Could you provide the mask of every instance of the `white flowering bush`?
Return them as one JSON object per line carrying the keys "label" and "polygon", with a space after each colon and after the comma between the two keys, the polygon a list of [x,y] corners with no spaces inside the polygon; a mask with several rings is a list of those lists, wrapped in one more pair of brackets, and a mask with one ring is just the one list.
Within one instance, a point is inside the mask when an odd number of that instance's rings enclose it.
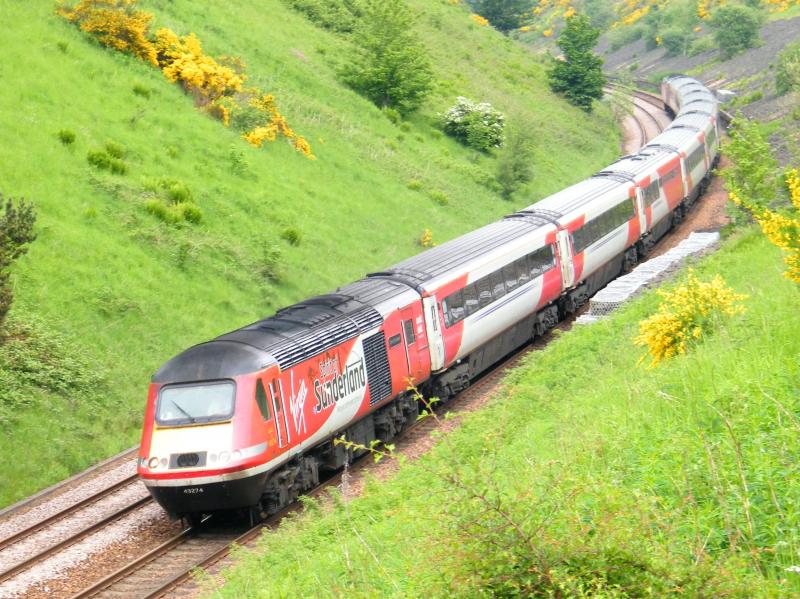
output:
{"label": "white flowering bush", "polygon": [[468,146],[481,151],[485,151],[502,145],[505,122],[504,116],[487,102],[476,103],[467,98],[458,96],[455,103],[444,115],[444,131]]}

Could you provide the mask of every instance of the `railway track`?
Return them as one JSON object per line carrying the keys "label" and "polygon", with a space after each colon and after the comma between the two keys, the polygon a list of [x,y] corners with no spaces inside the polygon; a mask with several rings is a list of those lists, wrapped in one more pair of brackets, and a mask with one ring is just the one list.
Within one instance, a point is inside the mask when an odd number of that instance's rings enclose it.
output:
{"label": "railway track", "polygon": [[[92,597],[161,597],[188,580],[195,568],[207,568],[225,558],[234,544],[245,544],[257,537],[266,528],[275,527],[286,514],[301,509],[300,503],[296,502],[257,526],[247,530],[207,521],[196,528],[185,528],[166,541],[140,555],[101,579],[87,582],[82,590],[72,594],[73,599]],[[26,507],[30,500],[0,512],[0,596],[4,596],[3,584],[105,527],[111,527],[122,518],[152,501],[142,486],[142,496],[123,505],[68,535],[49,543],[10,566],[3,566],[4,555],[22,543],[42,536],[70,518],[120,492],[130,485],[137,485],[136,476],[132,475],[69,505],[63,510],[3,537],[1,518]],[[547,335],[510,356],[445,405],[447,410],[457,414],[487,398],[509,368],[514,367],[527,354],[546,345],[552,337]],[[657,114],[664,114],[662,102],[651,94],[629,90],[634,96],[634,113],[631,118],[640,133],[640,147],[664,129]],[[440,424],[436,418],[425,418],[415,423],[401,434],[396,441],[399,453],[416,438],[427,435]],[[308,494],[314,496],[322,493],[326,488],[341,483],[340,473],[324,482]],[[369,467],[372,461],[366,456],[356,462],[352,470]],[[564,330],[571,326],[573,318],[560,322],[557,328]],[[131,448],[127,453],[133,456],[138,448]]]}
{"label": "railway track", "polygon": [[[207,519],[197,528],[187,528],[167,541],[78,593],[73,595],[71,599],[86,599],[95,597],[105,599],[154,599],[165,595],[191,578],[192,571],[198,568],[208,568],[226,557],[233,545],[242,545],[255,539],[263,530],[276,528],[285,516],[301,509],[301,502],[297,501],[254,527],[240,533],[232,533],[230,527],[212,522],[213,518]],[[502,378],[506,371],[516,365],[529,352],[542,346],[541,342],[526,347],[506,358],[472,385],[441,407],[457,413],[472,401],[488,393]],[[425,418],[415,422],[395,439],[401,452],[403,445],[408,445],[416,438],[427,435],[440,424],[436,418]],[[306,495],[313,497],[319,496],[328,488],[341,483],[344,473],[338,473],[325,481]],[[355,461],[350,471],[369,468],[372,463],[368,454]],[[570,326],[572,319],[561,323],[559,327]]]}

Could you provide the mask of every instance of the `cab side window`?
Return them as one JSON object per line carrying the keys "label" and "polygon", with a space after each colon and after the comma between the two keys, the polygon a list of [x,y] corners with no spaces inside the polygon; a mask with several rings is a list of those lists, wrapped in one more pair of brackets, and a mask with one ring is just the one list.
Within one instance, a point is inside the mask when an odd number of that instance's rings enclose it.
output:
{"label": "cab side window", "polygon": [[255,399],[262,417],[264,421],[270,421],[271,415],[267,401],[267,397],[265,388],[261,379],[257,379],[255,395]]}

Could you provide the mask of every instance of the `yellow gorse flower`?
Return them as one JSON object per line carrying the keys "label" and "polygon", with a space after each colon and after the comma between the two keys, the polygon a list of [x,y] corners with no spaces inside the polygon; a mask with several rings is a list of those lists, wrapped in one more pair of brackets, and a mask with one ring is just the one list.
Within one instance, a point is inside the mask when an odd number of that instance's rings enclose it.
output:
{"label": "yellow gorse flower", "polygon": [[478,14],[471,14],[470,19],[477,24],[481,26],[487,26],[489,25],[489,21],[485,18],[482,16]]}
{"label": "yellow gorse flower", "polygon": [[719,317],[723,315],[733,315],[744,311],[744,307],[736,303],[746,298],[745,295],[735,293],[727,287],[721,276],[717,275],[709,282],[701,282],[690,269],[686,284],[669,291],[658,291],[662,301],[656,313],[639,323],[639,334],[634,340],[635,345],[646,346],[651,359],[650,366],[654,366],[664,360],[680,354],[685,354],[691,344],[698,341],[713,329]]}
{"label": "yellow gorse flower", "polygon": [[785,178],[793,210],[788,214],[775,211],[758,205],[741,197],[736,191],[729,192],[729,199],[737,205],[748,211],[753,217],[769,241],[781,249],[784,253],[784,262],[788,268],[783,275],[792,281],[800,283],[800,173],[797,168],[787,171]]}
{"label": "yellow gorse flower", "polygon": [[160,68],[167,79],[180,84],[194,97],[196,105],[228,126],[244,102],[264,115],[264,121],[243,135],[244,139],[258,148],[265,141],[273,141],[280,135],[288,139],[294,148],[309,159],[315,158],[306,139],[296,134],[289,126],[284,116],[279,113],[273,96],[254,90],[242,90],[245,80],[244,65],[239,58],[222,57],[218,60],[205,53],[199,39],[192,33],[182,37],[167,28],[158,29],[153,40],[148,35],[152,14],[136,10],[136,0],[82,0],[72,8],[58,7],[57,12],[108,47],[132,54],[149,63]]}

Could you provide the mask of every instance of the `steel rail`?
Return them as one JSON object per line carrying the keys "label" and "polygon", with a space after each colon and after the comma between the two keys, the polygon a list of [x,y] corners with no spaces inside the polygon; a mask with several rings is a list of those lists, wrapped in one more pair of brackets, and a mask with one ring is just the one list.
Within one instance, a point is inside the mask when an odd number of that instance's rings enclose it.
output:
{"label": "steel rail", "polygon": [[119,481],[108,487],[89,496],[50,516],[38,521],[34,524],[0,540],[0,551],[17,542],[23,537],[33,534],[54,523],[94,503],[107,496],[112,494],[121,488],[133,483],[139,478],[135,474]]}
{"label": "steel rail", "polygon": [[0,573],[0,583],[7,581],[36,563],[53,555],[59,551],[80,541],[97,530],[142,506],[152,502],[152,497],[148,495],[120,509],[100,520],[84,528],[67,538],[30,557],[25,559],[14,566]]}

